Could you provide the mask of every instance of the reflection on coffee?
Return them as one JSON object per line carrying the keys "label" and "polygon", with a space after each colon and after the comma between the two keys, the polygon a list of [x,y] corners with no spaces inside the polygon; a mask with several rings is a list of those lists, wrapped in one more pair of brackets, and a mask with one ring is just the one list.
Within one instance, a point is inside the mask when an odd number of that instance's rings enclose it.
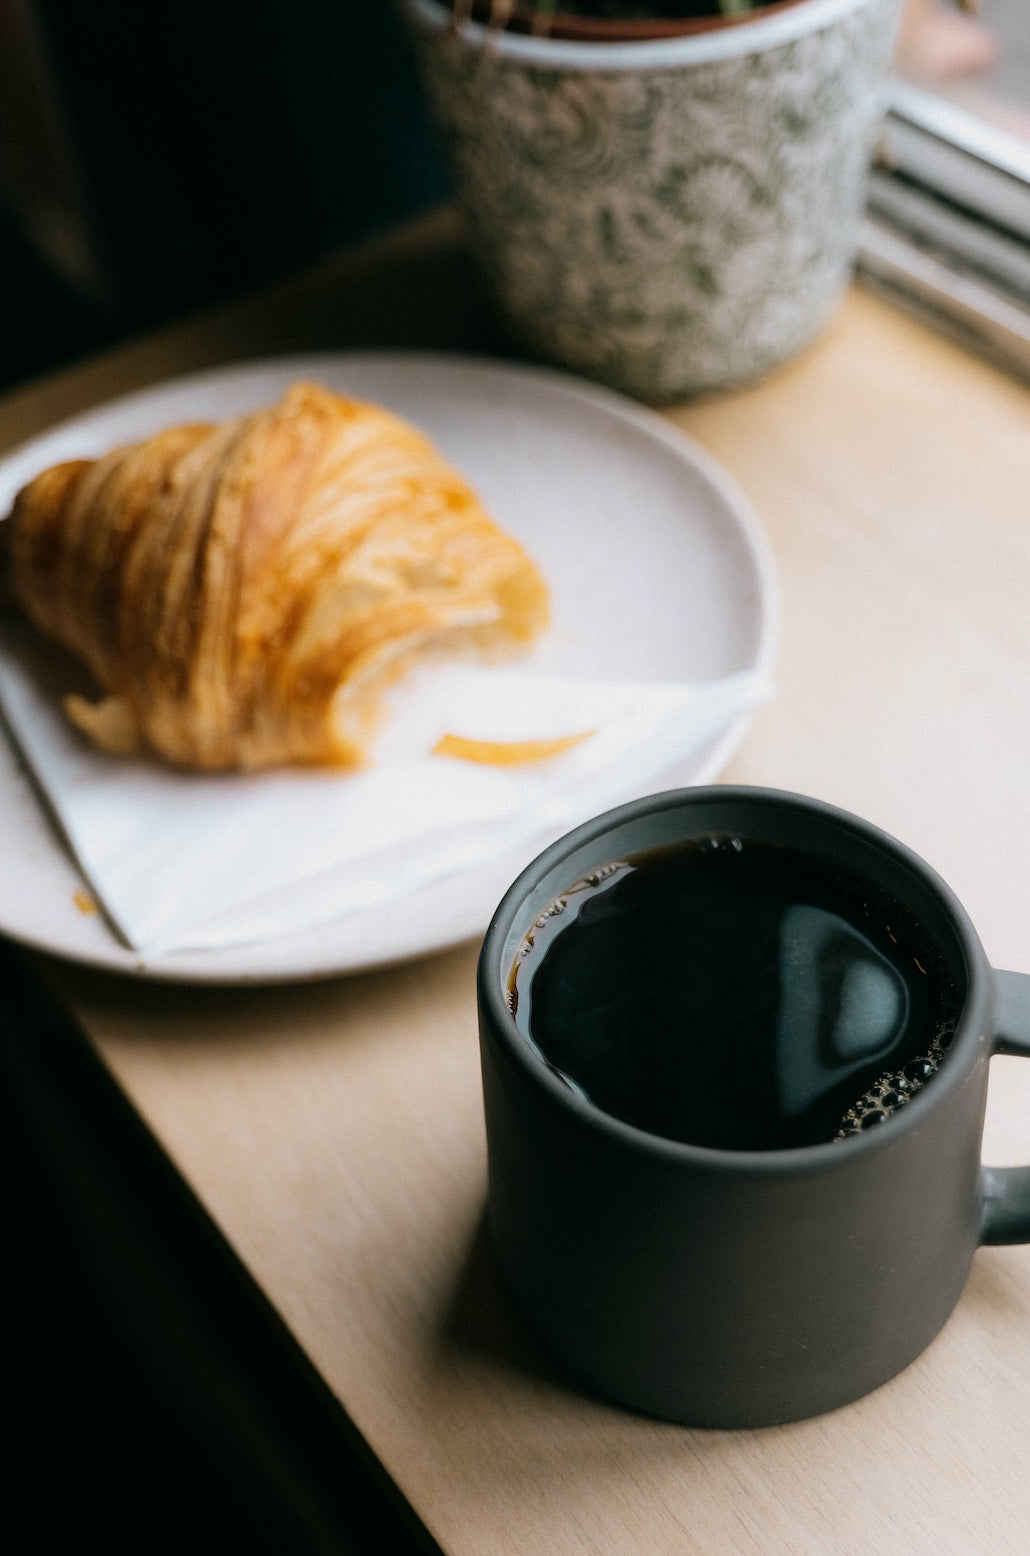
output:
{"label": "reflection on coffee", "polygon": [[729,835],[712,836],[610,862],[564,892],[542,913],[520,949],[509,979],[509,1004],[517,1024],[545,1061],[573,1088],[607,1113],[658,1136],[723,1149],[772,1150],[818,1143],[871,1127],[910,1102],[943,1058],[961,1003],[956,981],[941,955],[893,897],[806,854]]}

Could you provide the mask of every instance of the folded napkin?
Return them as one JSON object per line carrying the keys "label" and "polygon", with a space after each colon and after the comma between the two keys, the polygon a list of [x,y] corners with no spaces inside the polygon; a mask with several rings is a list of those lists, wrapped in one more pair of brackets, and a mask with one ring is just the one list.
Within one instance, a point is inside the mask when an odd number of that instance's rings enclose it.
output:
{"label": "folded napkin", "polygon": [[[59,701],[75,674],[66,657],[40,642],[17,621],[0,623],[0,703],[9,729],[95,898],[127,945],[148,955],[267,941],[403,895],[427,883],[525,848],[527,860],[543,843],[597,812],[647,790],[650,780],[677,765],[769,693],[768,683],[749,672],[702,686],[563,678],[525,668],[448,666],[418,672],[395,687],[374,765],[357,772],[291,769],[250,774],[201,775],[174,770],[155,761],[115,759],[95,750],[64,720]],[[585,737],[556,755],[514,765],[492,766],[432,751],[447,733],[470,740],[510,742]]]}

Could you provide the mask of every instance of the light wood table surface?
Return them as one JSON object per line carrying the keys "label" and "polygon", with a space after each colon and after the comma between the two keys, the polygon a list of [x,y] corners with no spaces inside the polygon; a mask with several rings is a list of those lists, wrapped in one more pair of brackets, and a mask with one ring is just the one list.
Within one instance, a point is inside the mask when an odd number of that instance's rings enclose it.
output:
{"label": "light wood table surface", "polygon": [[[448,1556],[699,1553],[1022,1556],[1030,1546],[1030,1249],[980,1249],[966,1291],[944,1332],[912,1367],[874,1395],[824,1418],[763,1432],[705,1433],[639,1418],[582,1394],[529,1342],[496,1279],[482,1231],[485,1173],[473,983],[475,944],[419,962],[319,983],[261,989],[158,985],[42,960],[110,1068]],[[784,612],[776,689],[723,778],[802,791],[854,810],[898,836],[935,866],[965,902],[995,964],[1030,970],[1030,394],[1022,387],[856,288],[826,335],[805,356],[756,387],[673,408],[667,414],[722,462],[749,497],[769,536],[779,568]],[[452,219],[445,212],[272,290],[34,383],[0,402],[0,443],[7,448],[74,411],[181,371],[279,350],[398,344],[493,350],[489,319]],[[993,1062],[985,1158],[1002,1164],[1030,1160],[1030,1065],[1002,1058]]]}

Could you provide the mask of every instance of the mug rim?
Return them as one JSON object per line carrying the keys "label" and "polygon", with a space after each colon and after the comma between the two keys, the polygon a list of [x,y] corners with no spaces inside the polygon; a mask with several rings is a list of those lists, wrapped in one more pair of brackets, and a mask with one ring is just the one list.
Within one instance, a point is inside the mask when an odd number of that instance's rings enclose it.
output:
{"label": "mug rim", "polygon": [[[592,72],[671,69],[739,58],[765,51],[830,28],[846,16],[872,5],[878,0],[802,0],[784,10],[711,31],[681,36],[616,42],[557,39],[497,30],[476,21],[461,21],[453,29],[465,44],[477,49],[489,49],[490,55],[544,69]],[[410,15],[425,29],[439,33],[453,26],[452,12],[439,0],[404,0]]]}
{"label": "mug rim", "polygon": [[[953,1091],[963,1084],[983,1044],[991,1052],[986,1010],[994,971],[967,912],[947,882],[911,848],[871,822],[827,802],[792,791],[760,786],[712,784],[673,789],[631,800],[595,816],[559,837],[527,864],[505,892],[492,915],[477,960],[477,993],[481,1029],[488,1028],[494,1047],[558,1105],[594,1131],[641,1152],[673,1162],[703,1164],[749,1175],[789,1176],[845,1164],[859,1154],[902,1139],[946,1103]],[[508,969],[503,964],[505,944],[518,911],[539,881],[564,858],[629,822],[669,810],[713,803],[750,803],[777,809],[798,809],[856,836],[902,864],[941,904],[953,930],[965,965],[968,986],[947,1059],[941,1067],[917,1108],[903,1108],[891,1118],[887,1135],[880,1129],[804,1146],[749,1150],[704,1146],[655,1134],[614,1116],[571,1089],[554,1073],[517,1025],[504,997]]]}

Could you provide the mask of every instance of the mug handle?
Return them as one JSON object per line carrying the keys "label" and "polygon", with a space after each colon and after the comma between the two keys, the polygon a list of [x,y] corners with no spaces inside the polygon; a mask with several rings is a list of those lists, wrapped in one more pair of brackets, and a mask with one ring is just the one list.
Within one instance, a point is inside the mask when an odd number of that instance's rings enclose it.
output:
{"label": "mug handle", "polygon": [[[982,1214],[980,1242],[985,1245],[1015,1244],[1030,1241],[1030,1166],[1008,1167],[985,1167],[981,1174]],[[993,1052],[1030,1058],[1030,974],[1007,971],[996,971],[995,1035]]]}

